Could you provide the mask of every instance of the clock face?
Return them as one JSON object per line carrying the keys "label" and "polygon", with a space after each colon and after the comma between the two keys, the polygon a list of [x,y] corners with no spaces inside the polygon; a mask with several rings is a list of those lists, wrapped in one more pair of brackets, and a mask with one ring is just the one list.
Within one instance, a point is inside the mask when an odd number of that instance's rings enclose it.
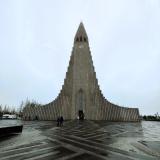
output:
{"label": "clock face", "polygon": [[81,44],[80,46],[79,44],[79,48],[83,48],[85,47]]}

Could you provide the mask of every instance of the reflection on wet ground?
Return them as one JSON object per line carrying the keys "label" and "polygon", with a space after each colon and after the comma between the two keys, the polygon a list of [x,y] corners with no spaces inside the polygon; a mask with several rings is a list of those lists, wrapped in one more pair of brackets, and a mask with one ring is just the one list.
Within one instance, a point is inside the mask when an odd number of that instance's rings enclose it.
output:
{"label": "reflection on wet ground", "polygon": [[[94,121],[85,121],[81,122],[77,121],[69,121],[65,122],[63,127],[56,127],[56,122],[52,121],[23,121],[24,127],[22,134],[10,137],[6,137],[0,140],[0,159],[3,160],[16,159],[16,160],[20,159],[39,160],[43,159],[47,160],[51,159],[66,160],[86,160],[93,159],[91,160],[112,159],[128,160],[132,159],[137,160],[137,159],[148,160],[156,160],[160,159],[160,139],[159,135],[160,131],[160,122],[149,122],[145,121],[140,123],[122,123],[116,122]],[[6,125],[7,124],[11,123],[12,125],[17,123],[20,124],[20,121],[6,121]],[[0,127],[4,126],[5,122],[0,121]]]}

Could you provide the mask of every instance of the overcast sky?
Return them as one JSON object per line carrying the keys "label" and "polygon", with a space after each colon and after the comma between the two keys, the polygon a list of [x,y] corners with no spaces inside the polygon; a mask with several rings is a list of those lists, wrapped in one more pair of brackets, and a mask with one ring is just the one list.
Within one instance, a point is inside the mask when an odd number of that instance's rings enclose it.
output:
{"label": "overcast sky", "polygon": [[4,0],[0,0],[0,104],[14,106],[18,107],[22,100],[33,99],[43,104],[51,102],[58,94],[64,80],[73,45],[73,40],[80,21],[83,21],[85,27],[89,38],[91,52],[100,87],[105,97],[112,102],[124,106],[139,107],[141,114],[153,114],[160,111],[160,0],[66,0]]}

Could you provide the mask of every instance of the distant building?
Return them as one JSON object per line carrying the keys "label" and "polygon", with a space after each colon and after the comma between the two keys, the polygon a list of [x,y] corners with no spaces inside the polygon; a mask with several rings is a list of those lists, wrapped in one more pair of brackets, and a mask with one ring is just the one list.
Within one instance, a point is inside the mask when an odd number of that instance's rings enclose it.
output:
{"label": "distant building", "polygon": [[16,115],[4,114],[2,117],[2,119],[17,119],[17,116]]}
{"label": "distant building", "polygon": [[43,106],[37,107],[32,107],[34,106],[24,108],[23,113],[23,118],[26,120],[32,120],[36,119],[41,120],[56,120],[58,116],[62,116],[66,119],[83,119],[96,120],[119,121],[139,121],[139,112],[138,108],[129,108],[121,107],[110,102],[104,97],[102,93],[98,84],[98,81],[96,77],[96,73],[94,68],[90,50],[89,45],[88,37],[82,23],[80,24],[74,39],[74,44],[70,60],[68,69],[64,83],[60,92],[56,99],[50,103]]}

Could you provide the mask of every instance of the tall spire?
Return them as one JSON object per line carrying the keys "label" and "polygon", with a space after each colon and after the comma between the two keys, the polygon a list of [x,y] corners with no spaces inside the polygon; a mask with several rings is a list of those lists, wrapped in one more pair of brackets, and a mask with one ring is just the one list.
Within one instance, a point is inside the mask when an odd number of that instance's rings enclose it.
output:
{"label": "tall spire", "polygon": [[34,120],[37,116],[39,120],[56,120],[58,116],[62,116],[66,119],[77,119],[78,116],[80,119],[84,119],[85,114],[85,119],[96,120],[120,121],[133,121],[131,122],[139,121],[139,112],[137,108],[129,108],[121,107],[112,103],[105,99],[98,83],[98,79],[96,77],[96,73],[94,69],[93,62],[90,50],[88,43],[88,37],[85,30],[83,23],[81,22],[75,36],[73,49],[72,52],[68,68],[64,82],[64,84],[59,94],[55,100],[43,106],[37,107],[28,106],[24,108],[23,113],[23,117],[27,120]]}
{"label": "tall spire", "polygon": [[88,42],[88,37],[86,31],[82,22],[81,22],[76,33],[74,40],[75,44],[77,42]]}

